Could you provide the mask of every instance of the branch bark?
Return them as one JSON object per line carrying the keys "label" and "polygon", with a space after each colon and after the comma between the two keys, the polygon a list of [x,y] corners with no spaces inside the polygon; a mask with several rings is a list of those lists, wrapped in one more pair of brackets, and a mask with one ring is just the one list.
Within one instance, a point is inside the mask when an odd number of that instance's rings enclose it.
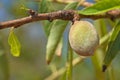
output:
{"label": "branch bark", "polygon": [[21,26],[21,25],[37,21],[46,20],[52,21],[53,20],[59,19],[64,20],[68,20],[73,21],[76,16],[78,19],[85,18],[95,19],[94,20],[96,19],[105,18],[110,18],[111,19],[116,18],[120,18],[120,10],[114,10],[110,11],[103,15],[86,15],[78,14],[76,10],[60,10],[62,11],[58,11],[49,13],[36,14],[33,10],[33,12],[30,12],[30,16],[18,19],[8,21],[2,22],[0,22],[0,29],[8,28],[11,27],[15,27],[16,28]]}

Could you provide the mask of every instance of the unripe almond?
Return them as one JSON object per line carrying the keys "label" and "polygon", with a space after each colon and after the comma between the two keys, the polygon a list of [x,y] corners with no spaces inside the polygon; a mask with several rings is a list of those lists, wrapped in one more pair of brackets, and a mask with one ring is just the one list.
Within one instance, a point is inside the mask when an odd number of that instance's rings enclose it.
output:
{"label": "unripe almond", "polygon": [[73,25],[71,26],[69,34],[69,41],[72,48],[76,53],[82,56],[89,56],[93,55],[94,51],[99,44],[99,39],[98,34],[96,30],[92,24],[90,22],[86,21],[75,21]]}

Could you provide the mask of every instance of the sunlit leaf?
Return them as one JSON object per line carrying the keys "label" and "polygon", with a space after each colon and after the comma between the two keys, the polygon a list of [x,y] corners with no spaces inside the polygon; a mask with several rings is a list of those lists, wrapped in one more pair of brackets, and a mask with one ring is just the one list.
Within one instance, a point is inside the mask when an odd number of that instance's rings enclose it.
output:
{"label": "sunlit leaf", "polygon": [[59,42],[55,52],[58,57],[59,55],[59,58],[62,54],[63,41],[63,38],[61,38],[61,40]]}
{"label": "sunlit leaf", "polygon": [[94,56],[91,57],[92,61],[92,65],[94,66],[94,69],[96,73],[96,79],[99,80],[105,80],[105,77],[102,71],[101,72],[101,68],[103,60],[103,55],[104,51],[102,49],[98,48],[95,52]]}
{"label": "sunlit leaf", "polygon": [[[48,65],[50,63],[54,55],[56,49],[61,38],[66,27],[68,23],[68,21],[56,20],[57,21],[53,21],[51,24],[53,25],[51,25],[51,29],[48,39],[47,47],[46,54],[46,58]],[[73,2],[75,3],[68,4],[64,9],[64,10],[71,9],[75,9],[77,7],[78,3],[79,2]]]}
{"label": "sunlit leaf", "polygon": [[105,19],[103,19],[99,20],[99,21],[101,33],[101,36],[105,36],[103,35],[107,34],[108,30],[107,32],[106,22]]}
{"label": "sunlit leaf", "polygon": [[14,33],[13,27],[12,27],[9,34],[8,40],[9,46],[10,44],[11,53],[13,56],[18,57],[20,56],[20,51],[21,47],[20,43],[18,39]]}
{"label": "sunlit leaf", "polygon": [[99,1],[98,3],[96,3],[92,6],[91,6],[79,11],[79,14],[90,15],[95,15],[99,14],[104,13],[111,10],[120,8],[120,0],[103,0]]}
{"label": "sunlit leaf", "polygon": [[110,64],[117,54],[119,53],[120,49],[120,22],[118,22],[114,29],[109,41],[108,47],[105,58],[104,59],[103,71],[107,70],[106,69]]}

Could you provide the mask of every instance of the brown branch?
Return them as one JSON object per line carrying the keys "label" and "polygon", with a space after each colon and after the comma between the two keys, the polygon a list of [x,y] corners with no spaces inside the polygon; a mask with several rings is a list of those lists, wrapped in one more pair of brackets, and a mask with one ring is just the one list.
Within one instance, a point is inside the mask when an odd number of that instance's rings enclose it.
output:
{"label": "brown branch", "polygon": [[79,19],[82,18],[98,19],[103,18],[120,18],[120,10],[113,10],[108,12],[104,15],[85,15],[79,14],[78,16],[77,11],[73,10],[61,10],[63,11],[59,11],[48,13],[38,14],[34,13],[36,14],[32,14],[35,12],[31,13],[31,15],[30,16],[18,19],[8,21],[2,22],[0,22],[0,29],[2,29],[10,27],[19,27],[24,24],[26,24],[32,22],[44,20],[49,20],[50,21],[58,19],[65,20],[70,20],[70,21],[74,20],[74,19],[76,16],[76,14]]}

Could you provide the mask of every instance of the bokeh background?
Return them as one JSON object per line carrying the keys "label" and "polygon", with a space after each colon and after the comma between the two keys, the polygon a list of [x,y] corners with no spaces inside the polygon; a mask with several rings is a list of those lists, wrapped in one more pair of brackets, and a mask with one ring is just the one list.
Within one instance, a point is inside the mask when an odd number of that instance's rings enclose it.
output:
{"label": "bokeh background", "polygon": [[[53,61],[50,65],[47,65],[45,57],[46,55],[46,51],[47,37],[44,31],[44,27],[40,21],[37,22],[29,23],[30,24],[21,25],[23,26],[16,29],[15,28],[15,33],[20,41],[20,42],[22,46],[21,53],[20,57],[13,57],[10,52],[10,48],[8,44],[8,37],[10,28],[8,28],[0,30],[0,80],[44,80],[52,74],[52,72],[53,72],[60,69],[65,66],[67,55],[68,54],[62,54],[62,56],[61,57],[57,56],[56,55]],[[0,0],[0,22],[5,21],[11,20],[28,16],[28,13],[24,10],[20,8],[23,6],[35,10],[39,12],[40,3],[39,0]],[[90,57],[89,57],[82,62],[76,65],[73,69],[73,80],[98,80],[96,74],[96,70],[92,62]],[[120,80],[119,73],[120,75],[120,64],[119,66],[120,60],[120,55],[118,55],[115,59],[112,64],[114,68],[114,70],[113,72],[115,76],[115,80]],[[63,9],[66,4],[53,3],[53,5],[59,9]],[[65,75],[63,74],[59,77],[55,79],[58,80],[62,80],[62,79]],[[64,32],[64,37],[67,37],[68,35],[68,30],[67,28],[65,34]],[[87,0],[85,1],[94,2],[91,0]],[[106,76],[106,80],[112,80],[107,78]],[[103,74],[108,75],[108,74],[103,73]],[[101,52],[102,51],[98,52],[101,53]],[[103,79],[98,79],[101,80]]]}

